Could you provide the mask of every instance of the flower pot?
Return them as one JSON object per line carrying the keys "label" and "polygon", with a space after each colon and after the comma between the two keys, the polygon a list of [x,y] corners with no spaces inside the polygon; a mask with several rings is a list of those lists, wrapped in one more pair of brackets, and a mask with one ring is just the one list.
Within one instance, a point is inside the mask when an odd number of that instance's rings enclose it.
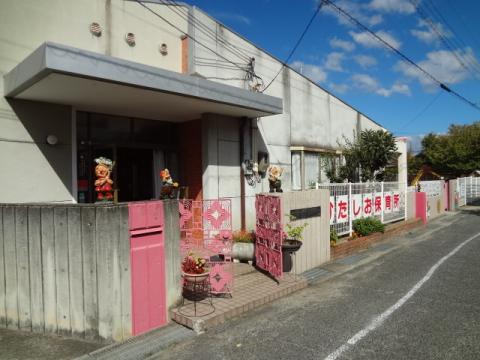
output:
{"label": "flower pot", "polygon": [[185,281],[193,283],[199,283],[205,281],[209,276],[209,271],[199,274],[193,274],[182,272],[182,276]]}
{"label": "flower pot", "polygon": [[303,244],[302,241],[298,241],[300,240],[285,238],[282,244],[282,252],[286,252],[293,253],[299,250]]}
{"label": "flower pot", "polygon": [[292,257],[292,253],[294,253],[298,251],[301,247],[303,243],[301,241],[293,239],[284,239],[283,243],[282,244],[282,271],[285,272],[289,272],[291,271],[293,266]]}
{"label": "flower pot", "polygon": [[247,243],[237,242],[233,244],[232,252],[232,256],[234,259],[238,259],[240,261],[253,261],[255,252],[254,243]]}

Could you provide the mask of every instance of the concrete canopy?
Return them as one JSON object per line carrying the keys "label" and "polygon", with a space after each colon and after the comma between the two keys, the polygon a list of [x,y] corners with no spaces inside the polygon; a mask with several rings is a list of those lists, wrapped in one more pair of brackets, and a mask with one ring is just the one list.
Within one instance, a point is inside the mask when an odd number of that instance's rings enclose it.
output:
{"label": "concrete canopy", "polygon": [[236,117],[259,117],[282,113],[282,99],[214,82],[201,78],[174,72],[59,44],[46,42],[4,76],[5,96],[9,98],[23,99],[69,105],[79,110],[176,122],[186,121],[199,118],[203,113],[212,113]]}

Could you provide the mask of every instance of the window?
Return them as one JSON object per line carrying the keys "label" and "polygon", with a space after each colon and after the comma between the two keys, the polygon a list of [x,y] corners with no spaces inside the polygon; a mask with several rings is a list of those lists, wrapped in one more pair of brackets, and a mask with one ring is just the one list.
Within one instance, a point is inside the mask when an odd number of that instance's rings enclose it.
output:
{"label": "window", "polygon": [[342,161],[342,156],[331,152],[319,151],[291,151],[292,175],[292,190],[310,189],[315,187],[317,183],[328,183],[330,180],[327,174],[332,172],[337,174]]}
{"label": "window", "polygon": [[292,190],[301,190],[301,153],[299,152],[292,152],[291,156],[292,170]]}

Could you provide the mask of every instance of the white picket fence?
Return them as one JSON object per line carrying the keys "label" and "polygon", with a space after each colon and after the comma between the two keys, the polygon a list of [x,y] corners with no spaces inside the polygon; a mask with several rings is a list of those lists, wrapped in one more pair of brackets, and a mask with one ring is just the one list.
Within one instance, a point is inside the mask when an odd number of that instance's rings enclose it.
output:
{"label": "white picket fence", "polygon": [[473,203],[480,200],[480,177],[464,177],[457,179],[457,183],[458,205],[463,206],[470,204],[474,204]]}
{"label": "white picket fence", "polygon": [[427,197],[438,197],[442,195],[443,193],[443,189],[444,181],[442,180],[435,180],[433,181],[421,181],[419,182],[420,192],[425,192],[427,195]]}
{"label": "white picket fence", "polygon": [[388,223],[406,218],[407,199],[406,194],[407,187],[405,183],[393,182],[375,182],[371,183],[336,183],[316,184],[316,189],[328,189],[330,192],[330,227],[335,230],[338,235],[352,234],[353,229],[352,225],[354,220],[364,217],[374,216],[382,221],[382,223]]}

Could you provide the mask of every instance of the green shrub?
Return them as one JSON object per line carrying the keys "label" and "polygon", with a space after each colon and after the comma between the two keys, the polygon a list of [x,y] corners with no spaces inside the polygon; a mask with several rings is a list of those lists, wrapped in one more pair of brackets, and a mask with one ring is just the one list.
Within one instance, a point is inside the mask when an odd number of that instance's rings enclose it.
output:
{"label": "green shrub", "polygon": [[330,231],[330,241],[332,241],[336,243],[338,240],[338,235],[335,229],[331,228]]}
{"label": "green shrub", "polygon": [[252,231],[240,230],[233,232],[233,239],[232,237],[233,242],[240,243],[251,243],[255,242],[255,233]]}
{"label": "green shrub", "polygon": [[369,217],[365,218],[359,219],[353,221],[353,229],[358,235],[362,236],[366,236],[376,232],[381,232],[383,233],[385,229],[385,225],[378,219],[373,217]]}

